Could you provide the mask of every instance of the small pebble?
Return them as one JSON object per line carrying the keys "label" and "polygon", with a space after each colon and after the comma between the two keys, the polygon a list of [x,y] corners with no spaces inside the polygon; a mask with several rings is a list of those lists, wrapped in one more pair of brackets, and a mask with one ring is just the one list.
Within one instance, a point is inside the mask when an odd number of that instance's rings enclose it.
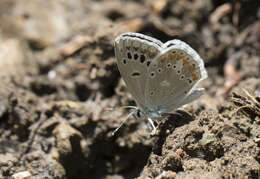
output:
{"label": "small pebble", "polygon": [[26,179],[30,177],[31,175],[31,173],[27,171],[21,171],[23,172],[19,172],[12,175],[12,178],[15,179]]}

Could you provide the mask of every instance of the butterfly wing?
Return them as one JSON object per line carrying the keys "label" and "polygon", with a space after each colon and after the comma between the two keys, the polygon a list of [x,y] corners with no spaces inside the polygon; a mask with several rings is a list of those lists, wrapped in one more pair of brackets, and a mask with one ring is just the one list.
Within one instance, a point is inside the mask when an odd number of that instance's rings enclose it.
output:
{"label": "butterfly wing", "polygon": [[174,109],[181,106],[185,103],[190,102],[198,97],[202,94],[200,90],[194,89],[195,85],[200,81],[207,77],[207,73],[205,69],[203,60],[199,56],[188,44],[179,40],[173,40],[164,44],[164,49],[161,54],[152,61],[151,66],[148,71],[148,80],[146,80],[145,97],[145,105],[152,111],[169,112]]}
{"label": "butterfly wing", "polygon": [[145,85],[148,78],[148,70],[150,66],[153,59],[160,54],[160,53],[164,44],[155,39],[145,35],[136,33],[125,33],[118,36],[115,40],[115,56],[116,54],[118,68],[122,77],[126,84],[129,91],[135,99],[139,106],[142,108],[145,106]]}
{"label": "butterfly wing", "polygon": [[204,91],[204,88],[196,88],[192,90],[189,95],[186,96],[182,102],[176,105],[176,107],[179,107],[189,103],[196,99],[202,95]]}

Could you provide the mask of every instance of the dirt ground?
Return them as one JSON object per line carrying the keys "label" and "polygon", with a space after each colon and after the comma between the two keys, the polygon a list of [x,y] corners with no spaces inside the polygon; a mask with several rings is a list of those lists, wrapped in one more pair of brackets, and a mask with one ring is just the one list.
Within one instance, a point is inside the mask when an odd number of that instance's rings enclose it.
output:
{"label": "dirt ground", "polygon": [[[109,179],[155,178],[160,179],[183,178],[249,178],[260,179],[260,0],[219,1],[207,0],[160,0],[156,1],[144,0],[76,0],[72,1],[58,0],[0,0],[0,174],[0,179],[59,179],[63,178],[72,179],[98,178]],[[114,54],[113,40],[119,34],[126,31],[138,32],[155,37],[164,42],[176,38],[183,40],[195,48],[204,60],[209,77],[200,84],[207,90],[202,97],[178,110],[176,114],[161,120],[156,134],[152,136],[146,120],[129,119],[115,136],[111,135],[113,131],[128,114],[127,110],[106,110],[109,108],[135,104],[119,74]]]}

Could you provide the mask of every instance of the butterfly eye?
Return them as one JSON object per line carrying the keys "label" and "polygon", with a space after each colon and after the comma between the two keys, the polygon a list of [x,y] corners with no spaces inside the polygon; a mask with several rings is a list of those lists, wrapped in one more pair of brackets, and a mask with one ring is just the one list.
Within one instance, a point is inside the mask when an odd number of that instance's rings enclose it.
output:
{"label": "butterfly eye", "polygon": [[173,69],[176,69],[176,65],[173,65]]}
{"label": "butterfly eye", "polygon": [[141,114],[140,109],[139,111],[138,109],[136,114],[138,118],[141,118]]}
{"label": "butterfly eye", "polygon": [[162,71],[161,67],[160,69],[159,67],[157,70],[158,73],[161,73]]}
{"label": "butterfly eye", "polygon": [[182,80],[186,77],[184,75],[181,75],[180,79]]}
{"label": "butterfly eye", "polygon": [[180,74],[182,72],[179,70],[178,69],[177,74]]}

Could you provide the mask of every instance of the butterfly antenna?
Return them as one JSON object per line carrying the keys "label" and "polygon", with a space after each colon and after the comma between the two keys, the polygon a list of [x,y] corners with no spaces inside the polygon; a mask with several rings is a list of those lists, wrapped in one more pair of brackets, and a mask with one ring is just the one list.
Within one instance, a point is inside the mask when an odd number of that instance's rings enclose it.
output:
{"label": "butterfly antenna", "polygon": [[[113,132],[112,135],[113,137],[114,135],[121,127],[130,117],[131,116],[137,111],[135,110],[131,112],[127,115],[127,116],[120,124]],[[132,105],[132,107],[133,107],[133,106]]]}
{"label": "butterfly antenna", "polygon": [[123,106],[121,107],[115,107],[107,108],[104,110],[112,111],[113,110],[126,109],[135,109],[135,110],[139,109],[135,106]]}

